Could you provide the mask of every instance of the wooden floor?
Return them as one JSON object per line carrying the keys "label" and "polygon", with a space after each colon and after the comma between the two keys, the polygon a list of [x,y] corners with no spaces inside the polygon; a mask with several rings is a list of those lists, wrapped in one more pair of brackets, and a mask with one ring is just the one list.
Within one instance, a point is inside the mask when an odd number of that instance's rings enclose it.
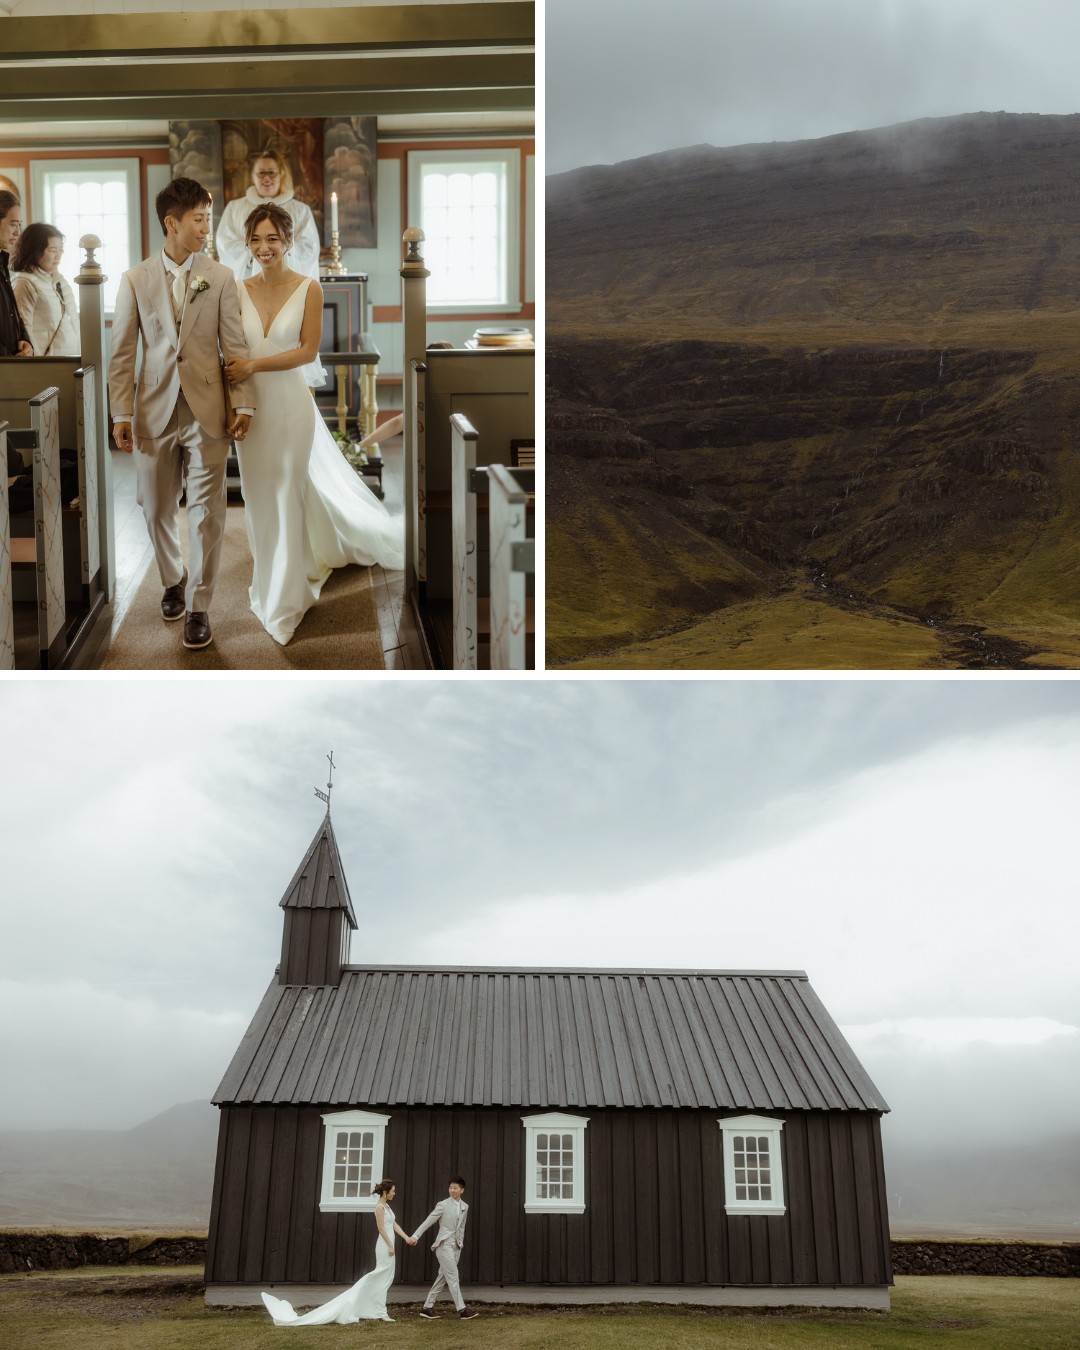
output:
{"label": "wooden floor", "polygon": [[[113,603],[106,605],[94,629],[75,661],[75,669],[98,669],[128,610],[146,571],[155,564],[143,517],[136,500],[134,463],[131,456],[112,449],[112,461],[116,562],[116,589]],[[404,572],[374,568],[372,577],[385,664],[388,670],[427,669],[423,645],[409,605],[405,603]],[[381,444],[384,462],[383,485],[386,506],[394,516],[403,517],[403,462],[402,439],[400,435]]]}

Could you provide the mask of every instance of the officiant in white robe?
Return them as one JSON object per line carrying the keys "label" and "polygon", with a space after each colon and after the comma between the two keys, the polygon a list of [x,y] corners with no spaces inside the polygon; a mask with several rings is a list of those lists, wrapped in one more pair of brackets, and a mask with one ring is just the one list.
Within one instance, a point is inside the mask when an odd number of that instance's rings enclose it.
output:
{"label": "officiant in white robe", "polygon": [[259,271],[246,242],[244,225],[249,214],[256,206],[274,203],[288,212],[293,222],[294,235],[288,262],[294,270],[318,279],[320,275],[319,259],[321,242],[317,226],[310,208],[295,198],[287,164],[275,151],[266,151],[256,158],[252,167],[252,182],[242,197],[229,202],[225,207],[216,227],[214,242],[219,261],[232,269],[237,278],[243,280]]}

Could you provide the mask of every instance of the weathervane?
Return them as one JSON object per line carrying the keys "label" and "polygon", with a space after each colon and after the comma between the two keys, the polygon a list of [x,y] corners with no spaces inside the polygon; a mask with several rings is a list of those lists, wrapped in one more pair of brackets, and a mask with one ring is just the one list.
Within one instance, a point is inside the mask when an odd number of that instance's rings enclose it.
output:
{"label": "weathervane", "polygon": [[330,795],[332,791],[332,779],[334,766],[333,755],[332,751],[326,757],[330,764],[330,775],[328,780],[326,793],[324,793],[317,788],[314,789],[315,795],[326,803],[328,815],[330,808]]}

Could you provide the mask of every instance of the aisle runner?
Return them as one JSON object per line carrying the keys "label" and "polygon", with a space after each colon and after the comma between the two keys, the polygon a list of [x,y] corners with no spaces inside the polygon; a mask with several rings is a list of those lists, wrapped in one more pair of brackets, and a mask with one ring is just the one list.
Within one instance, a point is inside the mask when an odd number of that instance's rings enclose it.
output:
{"label": "aisle runner", "polygon": [[[161,584],[153,561],[100,668],[104,670],[298,670],[383,669],[384,663],[370,569],[353,566],[335,571],[327,582],[315,607],[308,613],[291,642],[283,648],[267,635],[250,610],[247,595],[252,569],[241,505],[228,507],[222,562],[210,615],[215,642],[202,651],[187,651],[182,644],[183,621],[165,624],[160,615]],[[186,541],[186,524],[181,513],[181,539]]]}

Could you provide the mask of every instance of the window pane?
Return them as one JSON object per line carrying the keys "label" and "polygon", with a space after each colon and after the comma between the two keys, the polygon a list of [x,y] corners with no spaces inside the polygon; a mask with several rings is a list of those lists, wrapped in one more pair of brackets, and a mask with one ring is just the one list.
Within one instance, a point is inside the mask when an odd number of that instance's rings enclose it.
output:
{"label": "window pane", "polygon": [[127,191],[126,182],[115,179],[104,183],[103,188],[103,208],[105,212],[117,215],[127,215]]}
{"label": "window pane", "polygon": [[472,178],[470,174],[459,172],[450,175],[448,182],[448,189],[447,198],[451,207],[462,207],[471,205],[472,197]]}
{"label": "window pane", "polygon": [[85,181],[80,183],[78,189],[79,211],[81,215],[100,214],[102,210],[103,195],[101,182]]}
{"label": "window pane", "polygon": [[448,193],[446,176],[440,173],[428,172],[423,179],[423,192],[425,209],[443,208],[447,205]]}
{"label": "window pane", "polygon": [[495,206],[498,198],[498,189],[496,173],[488,171],[480,171],[473,176],[473,200],[477,205],[486,206]]}
{"label": "window pane", "polygon": [[69,216],[76,216],[78,211],[78,190],[74,183],[67,181],[57,183],[53,195],[53,213],[55,217],[62,213]]}
{"label": "window pane", "polygon": [[430,301],[440,305],[460,305],[464,310],[504,304],[511,300],[507,289],[509,240],[506,201],[507,166],[464,162],[441,172],[423,165],[419,179],[422,197],[420,214],[425,234],[424,256],[432,275],[427,287]]}

